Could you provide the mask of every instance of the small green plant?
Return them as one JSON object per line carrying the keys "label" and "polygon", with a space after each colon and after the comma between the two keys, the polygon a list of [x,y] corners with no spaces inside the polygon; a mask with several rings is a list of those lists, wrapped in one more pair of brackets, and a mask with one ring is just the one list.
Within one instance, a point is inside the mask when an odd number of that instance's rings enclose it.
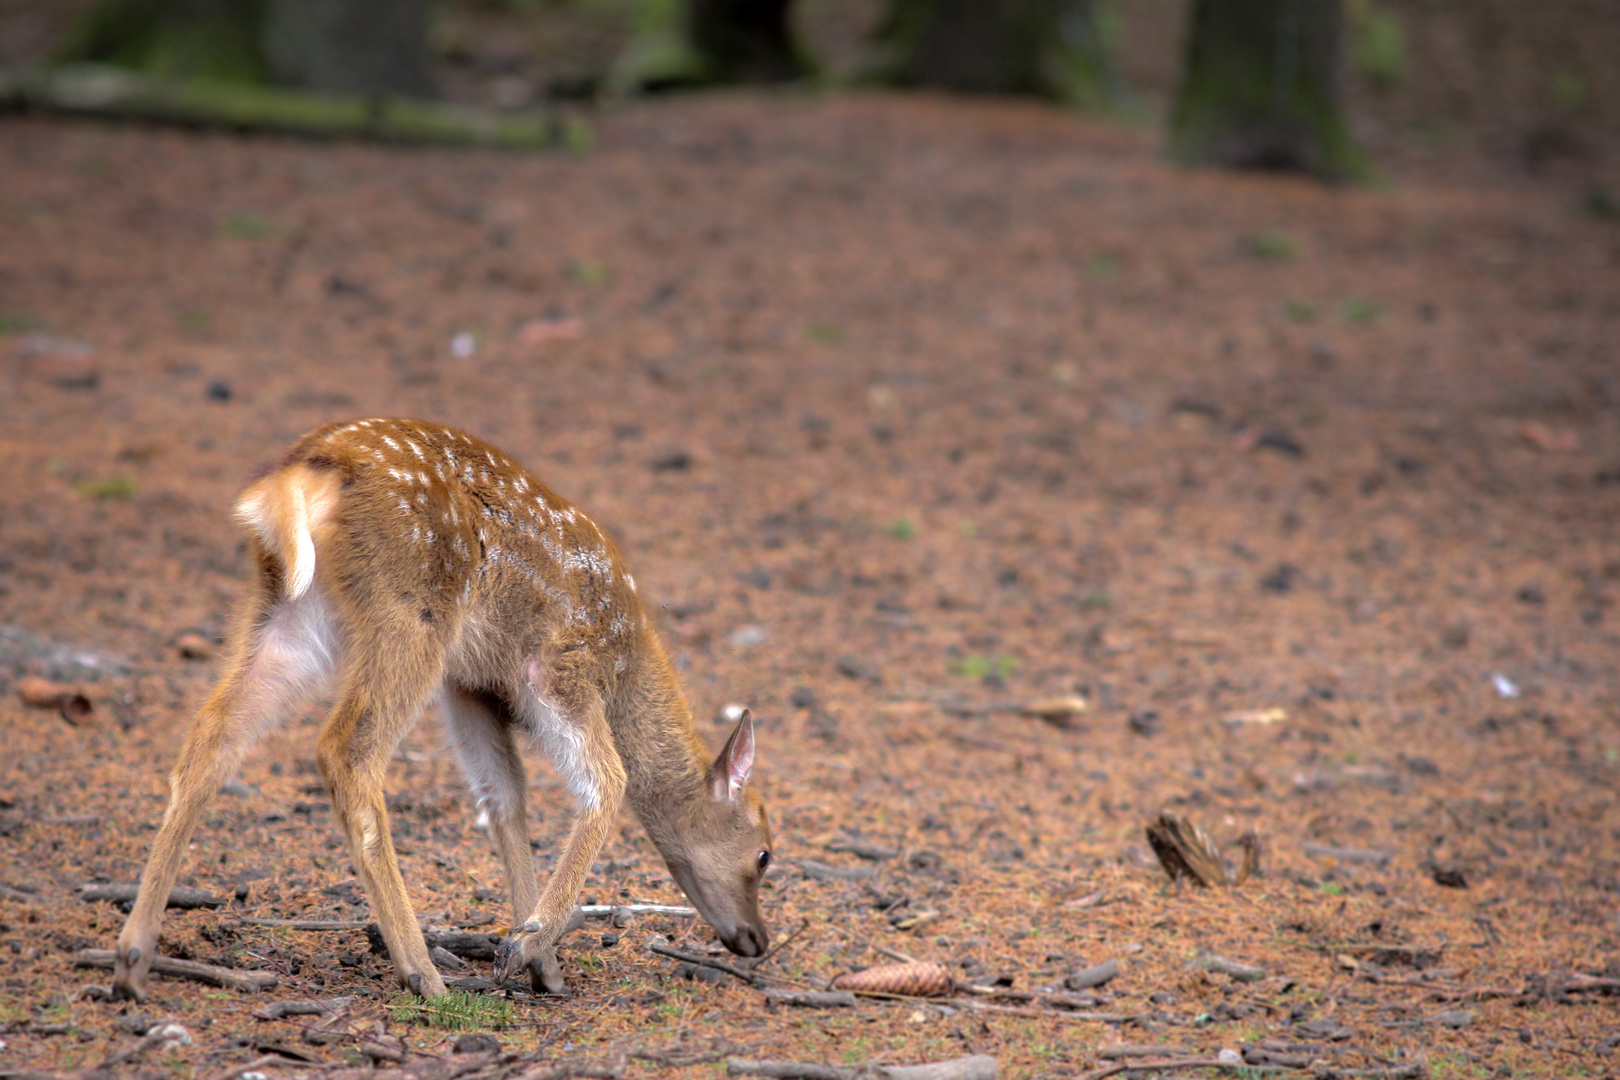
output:
{"label": "small green plant", "polygon": [[1376,302],[1368,298],[1359,296],[1353,296],[1344,300],[1342,307],[1343,316],[1349,321],[1361,325],[1370,325],[1378,321],[1382,314],[1382,309]]}
{"label": "small green plant", "polygon": [[1587,80],[1582,73],[1569,69],[1562,69],[1555,74],[1552,86],[1552,95],[1554,103],[1559,110],[1565,113],[1576,113],[1586,103],[1588,95]]}
{"label": "small green plant", "polygon": [[961,537],[970,539],[977,536],[977,527],[975,523],[971,521],[962,521],[958,527],[958,532]]}
{"label": "small green plant", "polygon": [[610,273],[606,265],[598,261],[581,259],[574,262],[569,269],[569,277],[577,283],[593,287],[600,287],[606,285],[610,279]]}
{"label": "small green plant", "polygon": [[247,239],[258,239],[269,235],[273,231],[269,223],[253,213],[232,215],[223,219],[219,226],[219,231],[228,236]]}
{"label": "small green plant", "polygon": [[24,316],[11,315],[0,313],[0,337],[29,329],[35,325],[34,321]]}
{"label": "small green plant", "polygon": [[129,498],[135,494],[136,488],[135,480],[127,474],[115,474],[107,477],[85,479],[74,484],[74,490],[85,496],[102,500]]}
{"label": "small green plant", "polygon": [[866,1037],[862,1036],[853,1040],[843,1051],[843,1059],[846,1064],[855,1064],[862,1061],[870,1056],[869,1041]]}
{"label": "small green plant", "polygon": [[1118,275],[1120,268],[1120,259],[1115,253],[1103,252],[1092,255],[1087,261],[1085,268],[1086,275],[1093,280],[1109,280],[1114,278]]}
{"label": "small green plant", "polygon": [[844,333],[841,327],[831,322],[815,321],[807,325],[805,329],[805,337],[815,344],[828,346],[840,344],[844,339]]}
{"label": "small green plant", "polygon": [[513,1014],[512,1002],[504,998],[453,990],[443,998],[428,1001],[406,992],[397,995],[388,1005],[395,1021],[408,1024],[420,1024],[454,1032],[503,1029],[511,1025]]}
{"label": "small green plant", "polygon": [[1111,608],[1113,601],[1110,593],[1104,589],[1098,589],[1090,592],[1082,600],[1081,607],[1088,610],[1105,610]]}
{"label": "small green plant", "polygon": [[916,526],[908,519],[902,518],[894,521],[889,528],[890,537],[900,540],[910,540],[915,538],[917,534]]}
{"label": "small green plant", "polygon": [[1245,243],[1250,253],[1261,258],[1279,261],[1290,261],[1298,257],[1298,247],[1294,240],[1285,232],[1279,229],[1264,229],[1249,235]]}
{"label": "small green plant", "polygon": [[1586,215],[1598,220],[1610,222],[1620,222],[1620,198],[1613,189],[1600,182],[1593,182],[1587,188],[1582,198],[1581,209]]}
{"label": "small green plant", "polygon": [[1320,884],[1320,890],[1324,893],[1331,896],[1342,896],[1345,890],[1341,884],[1329,882],[1324,882]]}
{"label": "small green plant", "polygon": [[993,657],[984,655],[970,654],[954,660],[949,667],[951,674],[971,678],[983,678],[992,674],[1003,678],[1015,672],[1020,667],[1016,657],[1005,654]]}
{"label": "small green plant", "polygon": [[1286,317],[1292,321],[1300,323],[1312,323],[1317,319],[1319,312],[1317,305],[1307,300],[1295,298],[1289,298],[1284,303],[1283,310]]}

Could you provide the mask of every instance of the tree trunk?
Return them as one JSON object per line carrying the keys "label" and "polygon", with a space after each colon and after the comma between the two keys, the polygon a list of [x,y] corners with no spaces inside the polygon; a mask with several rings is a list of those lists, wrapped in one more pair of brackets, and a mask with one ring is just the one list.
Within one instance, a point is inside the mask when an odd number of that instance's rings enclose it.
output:
{"label": "tree trunk", "polygon": [[790,22],[791,0],[689,0],[688,29],[691,43],[706,71],[709,81],[771,83],[791,81],[810,74],[811,66],[795,43]]}
{"label": "tree trunk", "polygon": [[932,86],[970,93],[1037,94],[1088,108],[1116,105],[1122,95],[1122,83],[1112,56],[1107,28],[1091,0],[893,0],[879,38],[895,50],[891,80],[903,85]]}
{"label": "tree trunk", "polygon": [[437,96],[432,57],[428,46],[429,0],[266,0],[267,10],[262,39],[270,74],[277,84],[326,94],[428,98]]}
{"label": "tree trunk", "polygon": [[1240,168],[1295,170],[1334,180],[1363,175],[1365,162],[1345,123],[1340,86],[1343,19],[1340,0],[1195,0],[1186,49],[1186,66],[1171,120],[1172,155],[1184,161]]}

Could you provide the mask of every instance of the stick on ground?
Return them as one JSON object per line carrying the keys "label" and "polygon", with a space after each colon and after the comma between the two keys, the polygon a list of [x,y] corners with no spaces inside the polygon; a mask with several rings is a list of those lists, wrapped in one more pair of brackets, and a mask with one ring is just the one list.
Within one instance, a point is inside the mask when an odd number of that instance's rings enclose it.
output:
{"label": "stick on ground", "polygon": [[[224,988],[254,993],[273,988],[278,984],[278,976],[271,972],[228,969],[198,962],[158,956],[153,960],[151,970],[155,973],[193,980]],[[110,970],[115,968],[115,952],[110,949],[83,949],[74,954],[74,966]]]}

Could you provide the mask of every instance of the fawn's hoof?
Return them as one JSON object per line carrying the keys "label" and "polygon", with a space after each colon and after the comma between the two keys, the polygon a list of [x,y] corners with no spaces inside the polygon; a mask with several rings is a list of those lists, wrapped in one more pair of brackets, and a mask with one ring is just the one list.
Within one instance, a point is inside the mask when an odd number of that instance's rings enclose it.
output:
{"label": "fawn's hoof", "polygon": [[555,951],[555,943],[541,933],[520,930],[506,937],[498,951],[495,969],[495,980],[497,985],[527,972],[532,991],[538,994],[566,995],[570,993],[562,975]]}
{"label": "fawn's hoof", "polygon": [[111,995],[114,1000],[131,1000],[144,1003],[148,995],[148,976],[150,960],[143,964],[143,951],[137,947],[126,950],[121,949],[116,952],[115,968],[111,988]]}

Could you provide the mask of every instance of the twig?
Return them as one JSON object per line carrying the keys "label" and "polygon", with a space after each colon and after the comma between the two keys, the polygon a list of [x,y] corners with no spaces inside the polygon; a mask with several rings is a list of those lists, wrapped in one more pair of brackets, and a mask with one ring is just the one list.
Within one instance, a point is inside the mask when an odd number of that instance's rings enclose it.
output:
{"label": "twig", "polygon": [[998,1070],[998,1060],[987,1055],[974,1055],[946,1061],[909,1066],[893,1065],[875,1065],[852,1069],[809,1063],[762,1060],[733,1059],[728,1062],[727,1073],[731,1076],[759,1076],[777,1080],[859,1080],[864,1077],[872,1077],[876,1080],[994,1080]]}
{"label": "twig", "polygon": [[[246,971],[224,968],[198,962],[158,956],[153,959],[151,970],[159,974],[189,979],[229,989],[252,993],[273,988],[279,981],[276,973],[263,971]],[[108,949],[83,949],[74,954],[74,966],[112,970],[116,965],[115,951]]]}
{"label": "twig", "polygon": [[281,928],[304,931],[341,931],[364,930],[370,924],[370,920],[330,920],[308,919],[288,919],[242,916],[237,921],[246,926]]}
{"label": "twig", "polygon": [[648,942],[647,947],[651,952],[688,963],[714,968],[739,979],[752,986],[757,984],[758,980],[752,973],[744,971],[730,964],[693,953],[689,953],[657,942]]}
{"label": "twig", "polygon": [[205,1080],[233,1080],[248,1073],[275,1067],[284,1067],[320,1070],[349,1067],[347,1062],[327,1062],[302,1060],[279,1054],[270,1053],[246,1063],[228,1067],[205,1078]]}
{"label": "twig", "polygon": [[889,958],[904,963],[916,963],[920,962],[917,958],[874,942],[869,944],[872,949]]}
{"label": "twig", "polygon": [[1160,1071],[1183,1069],[1209,1068],[1223,1070],[1245,1070],[1246,1074],[1283,1072],[1282,1068],[1276,1066],[1252,1065],[1241,1062],[1227,1062],[1212,1058],[1184,1058],[1157,1062],[1145,1062],[1134,1060],[1126,1060],[1082,1074],[1076,1080],[1098,1080],[1127,1071]]}
{"label": "twig", "polygon": [[780,951],[810,925],[810,920],[806,916],[795,929],[777,939],[770,947],[765,954],[755,961],[751,968],[757,973],[762,966],[776,957]]}
{"label": "twig", "polygon": [[[228,901],[199,888],[180,886],[173,886],[166,902],[168,908],[189,909],[224,906]],[[86,884],[79,889],[79,897],[87,902],[106,901],[120,903],[133,902],[138,894],[139,886],[134,884]]]}
{"label": "twig", "polygon": [[831,1066],[808,1063],[763,1060],[733,1059],[727,1062],[727,1075],[732,1076],[755,1076],[766,1077],[772,1080],[853,1080],[856,1071]]}
{"label": "twig", "polygon": [[956,999],[955,1004],[978,1011],[986,1011],[1035,1018],[1055,1018],[1068,1020],[1097,1022],[1113,1024],[1135,1023],[1144,1017],[1140,1014],[1039,1010],[1009,1006],[1000,1006],[970,998]]}

